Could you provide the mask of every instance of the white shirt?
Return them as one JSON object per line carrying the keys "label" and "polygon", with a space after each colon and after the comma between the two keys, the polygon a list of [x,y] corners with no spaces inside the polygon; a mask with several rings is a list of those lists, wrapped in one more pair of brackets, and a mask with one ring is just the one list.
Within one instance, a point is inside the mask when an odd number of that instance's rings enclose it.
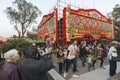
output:
{"label": "white shirt", "polygon": [[50,46],[49,48],[45,48],[45,54],[51,53],[52,49]]}
{"label": "white shirt", "polygon": [[113,45],[109,50],[108,55],[107,56],[110,61],[112,58],[112,54],[114,51],[117,52],[117,50]]}
{"label": "white shirt", "polygon": [[75,57],[76,56],[72,53],[75,52],[77,49],[78,51],[78,48],[76,44],[75,47],[72,43],[68,48],[69,52],[67,59],[74,59]]}
{"label": "white shirt", "polygon": [[67,50],[62,52],[64,53],[64,56],[66,59],[67,57]]}

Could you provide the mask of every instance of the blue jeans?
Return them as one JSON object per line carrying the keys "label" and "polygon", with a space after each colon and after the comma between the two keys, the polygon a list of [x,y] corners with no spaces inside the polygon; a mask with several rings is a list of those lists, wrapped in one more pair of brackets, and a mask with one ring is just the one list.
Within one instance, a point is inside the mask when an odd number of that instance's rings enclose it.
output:
{"label": "blue jeans", "polygon": [[77,61],[79,61],[79,57],[77,55],[76,60],[76,67],[78,70],[78,66],[79,62]]}
{"label": "blue jeans", "polygon": [[81,59],[83,68],[85,66],[86,58],[86,56],[82,56]]}

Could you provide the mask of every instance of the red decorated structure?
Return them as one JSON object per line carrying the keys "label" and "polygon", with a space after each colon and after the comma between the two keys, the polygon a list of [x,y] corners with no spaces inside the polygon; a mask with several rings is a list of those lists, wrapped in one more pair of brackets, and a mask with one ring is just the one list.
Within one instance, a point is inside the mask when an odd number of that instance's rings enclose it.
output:
{"label": "red decorated structure", "polygon": [[69,42],[72,38],[76,38],[80,40],[84,40],[86,38],[90,38],[88,39],[95,40],[104,39],[109,40],[114,39],[114,30],[113,21],[109,19],[108,19],[98,11],[95,9],[82,9],[74,10],[69,7],[71,6],[68,6],[64,8],[63,13],[63,28],[62,28],[64,32],[63,35],[64,33],[64,40],[65,42]]}
{"label": "red decorated structure", "polygon": [[110,40],[114,39],[114,30],[113,21],[107,18],[98,11],[95,9],[79,9],[77,10],[71,9],[69,5],[66,7],[64,7],[63,12],[63,16],[59,21],[58,18],[58,12],[57,8],[51,13],[47,15],[43,16],[43,18],[38,28],[38,37],[44,39],[49,38],[47,37],[54,39],[54,41],[56,41],[60,39],[61,39],[66,43],[70,41],[71,39],[75,38],[79,40],[84,40],[86,38],[93,40],[98,40],[103,39]]}
{"label": "red decorated structure", "polygon": [[59,40],[58,39],[58,18],[57,9],[53,9],[55,10],[51,13],[47,15],[44,15],[42,20],[39,25],[38,30],[38,38],[43,39],[51,38],[52,39],[55,41]]}

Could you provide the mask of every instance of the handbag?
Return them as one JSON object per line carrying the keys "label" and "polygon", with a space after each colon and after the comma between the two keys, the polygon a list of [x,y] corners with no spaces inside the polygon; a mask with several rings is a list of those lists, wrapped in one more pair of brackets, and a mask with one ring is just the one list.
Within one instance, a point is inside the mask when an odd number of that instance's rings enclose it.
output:
{"label": "handbag", "polygon": [[112,57],[112,61],[115,61],[120,62],[120,57]]}
{"label": "handbag", "polygon": [[120,61],[120,57],[118,56],[116,51],[113,51],[112,56],[112,61],[118,61],[119,62]]}

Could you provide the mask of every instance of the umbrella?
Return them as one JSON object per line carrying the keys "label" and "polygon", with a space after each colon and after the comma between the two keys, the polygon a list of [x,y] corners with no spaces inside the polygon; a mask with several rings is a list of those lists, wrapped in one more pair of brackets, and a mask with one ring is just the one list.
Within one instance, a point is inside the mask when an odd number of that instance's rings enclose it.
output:
{"label": "umbrella", "polygon": [[46,42],[42,39],[38,39],[40,40],[36,41],[36,43],[44,43]]}
{"label": "umbrella", "polygon": [[27,39],[26,41],[30,43],[35,43],[35,41],[31,39]]}

